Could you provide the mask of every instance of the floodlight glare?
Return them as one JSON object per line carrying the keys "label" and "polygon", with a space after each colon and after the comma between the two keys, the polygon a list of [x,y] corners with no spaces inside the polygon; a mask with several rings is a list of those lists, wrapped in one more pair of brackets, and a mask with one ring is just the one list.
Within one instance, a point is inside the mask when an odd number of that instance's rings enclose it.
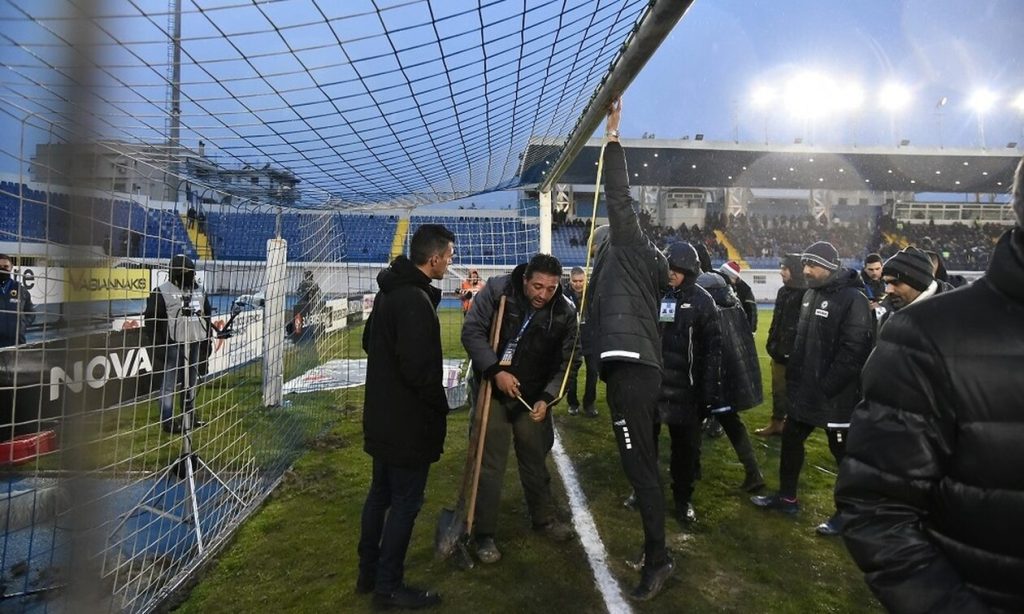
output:
{"label": "floodlight glare", "polygon": [[775,91],[771,88],[767,86],[758,86],[752,91],[751,100],[754,106],[761,108],[767,107],[775,98]]}
{"label": "floodlight glare", "polygon": [[805,118],[819,117],[829,112],[837,97],[835,93],[837,89],[835,83],[825,75],[808,72],[799,74],[790,79],[785,86],[784,99],[786,109],[795,116]]}
{"label": "floodlight glare", "polygon": [[911,99],[911,94],[909,88],[897,83],[889,83],[881,89],[879,100],[882,107],[890,111],[897,111],[908,105]]}
{"label": "floodlight glare", "polygon": [[1015,99],[1012,104],[1014,108],[1023,113],[1024,113],[1024,92],[1021,92]]}
{"label": "floodlight glare", "polygon": [[970,107],[980,114],[989,111],[998,99],[998,95],[991,91],[983,88],[976,91],[971,97],[969,101]]}
{"label": "floodlight glare", "polygon": [[835,86],[832,91],[833,100],[829,102],[832,109],[840,111],[850,112],[858,110],[863,104],[865,99],[865,94],[863,88],[854,82],[849,84]]}

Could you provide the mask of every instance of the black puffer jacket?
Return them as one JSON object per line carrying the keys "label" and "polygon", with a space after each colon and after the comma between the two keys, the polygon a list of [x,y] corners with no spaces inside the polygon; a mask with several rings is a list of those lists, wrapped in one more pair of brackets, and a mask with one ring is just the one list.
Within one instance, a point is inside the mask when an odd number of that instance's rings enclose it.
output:
{"label": "black puffer jacket", "polygon": [[1020,228],[1005,233],[997,244],[986,276],[972,285],[913,304],[895,314],[882,330],[878,346],[863,371],[864,401],[857,407],[837,484],[836,499],[839,509],[851,517],[844,530],[845,543],[883,605],[891,612],[1024,612],[1024,444],[1024,235]]}
{"label": "black puffer jacket", "polygon": [[796,336],[797,325],[800,315],[802,299],[806,290],[805,286],[797,285],[785,285],[778,290],[773,313],[773,318],[769,329],[766,348],[773,361],[780,364],[786,364],[792,351]]}
{"label": "black puffer jacket", "polygon": [[598,252],[591,282],[594,295],[588,299],[589,307],[587,318],[604,373],[604,365],[617,360],[662,368],[661,343],[658,327],[659,304],[662,289],[668,286],[668,270],[666,258],[642,231],[629,194],[628,175],[623,151],[620,143],[613,142],[607,144],[604,155],[605,188],[609,218],[610,236]]}
{"label": "black puffer jacket", "polygon": [[364,450],[373,457],[395,465],[412,466],[435,462],[440,458],[446,433],[446,417],[449,410],[443,384],[443,371],[440,329],[436,308],[440,301],[441,291],[430,284],[430,279],[402,255],[376,277],[381,291],[375,297],[373,310],[364,328],[362,346],[368,357],[363,420]]}
{"label": "black puffer jacket", "polygon": [[[474,369],[484,377],[492,378],[500,371],[512,372],[519,380],[521,396],[531,405],[540,399],[549,402],[559,395],[564,376],[571,362],[579,363],[581,356],[576,344],[576,306],[558,289],[545,307],[534,312],[523,291],[526,265],[521,263],[510,275],[491,277],[476,297],[463,323],[461,339],[473,363]],[[498,355],[492,350],[489,342],[491,323],[497,313],[502,295],[506,296],[506,304],[499,337]],[[499,356],[511,341],[515,339],[531,311],[533,315],[517,345],[511,365],[502,367],[499,363]],[[492,394],[501,401],[511,400],[495,387]]]}
{"label": "black puffer jacket", "polygon": [[861,290],[863,286],[858,273],[853,270],[840,268],[821,287],[808,289],[803,298],[795,342],[786,370],[789,416],[799,421],[822,427],[846,428],[854,406],[859,399],[859,374],[872,348],[874,324],[867,299]]}
{"label": "black puffer jacket", "polygon": [[663,299],[663,303],[675,303],[673,320],[662,324],[662,349],[664,364],[659,409],[660,421],[665,424],[682,423],[687,415],[697,412],[703,417],[709,410],[721,407],[721,334],[716,307],[711,296],[688,277],[680,287],[670,290]]}
{"label": "black puffer jacket", "polygon": [[706,288],[715,302],[722,334],[722,353],[721,362],[723,399],[721,404],[737,411],[749,409],[763,403],[763,393],[759,361],[755,342],[749,326],[749,322],[738,298],[720,277],[712,275],[702,275],[698,283],[706,284]]}

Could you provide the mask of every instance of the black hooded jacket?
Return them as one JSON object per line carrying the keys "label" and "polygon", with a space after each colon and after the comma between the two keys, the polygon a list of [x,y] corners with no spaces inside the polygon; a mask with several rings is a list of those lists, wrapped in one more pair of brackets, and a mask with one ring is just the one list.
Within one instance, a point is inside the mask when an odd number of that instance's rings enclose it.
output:
{"label": "black hooded jacket", "polygon": [[721,331],[713,298],[688,275],[679,287],[670,290],[662,301],[675,304],[672,321],[662,323],[662,350],[664,366],[659,407],[660,421],[665,424],[682,423],[688,414],[695,412],[704,417],[708,411],[722,406],[721,375]]}
{"label": "black hooded jacket", "polygon": [[606,375],[604,367],[612,362],[621,361],[646,365],[662,369],[661,341],[658,326],[659,305],[663,288],[668,287],[668,268],[666,258],[641,229],[629,192],[628,176],[623,149],[618,142],[607,143],[604,154],[605,182],[610,231],[608,240],[599,248],[591,281],[594,294],[588,300],[589,306],[586,319],[591,329],[589,337],[594,339],[594,349],[602,363],[602,376]]}
{"label": "black hooded jacket", "polygon": [[[576,307],[558,288],[551,299],[542,309],[534,311],[524,292],[524,275],[527,264],[520,264],[510,275],[491,277],[476,297],[463,323],[461,339],[473,363],[474,369],[484,377],[492,378],[500,371],[512,372],[520,382],[520,394],[531,406],[538,400],[549,402],[558,397],[569,362],[580,363],[581,356],[576,344]],[[489,341],[491,324],[499,309],[500,299],[503,295],[507,298],[502,322],[497,355],[492,349]],[[531,319],[518,342],[510,366],[499,365],[500,355],[519,334],[527,318]],[[495,387],[492,394],[499,400],[509,401],[502,392]]]}
{"label": "black hooded jacket", "polygon": [[443,385],[443,363],[439,321],[436,312],[442,292],[430,284],[429,278],[404,256],[400,256],[376,277],[380,290],[375,298],[373,310],[363,332],[362,346],[368,357],[363,420],[364,450],[374,458],[399,466],[414,466],[436,462],[441,455],[446,434],[446,417],[449,409]]}
{"label": "black hooded jacket", "polygon": [[894,314],[881,331],[878,345],[863,371],[864,401],[857,406],[837,484],[836,503],[850,518],[843,532],[846,545],[881,603],[891,612],[1024,612],[1024,444],[1024,232],[1019,227],[1004,234],[997,243],[986,276],[972,285],[912,304]]}
{"label": "black hooded jacket", "polygon": [[749,322],[738,298],[729,286],[718,276],[707,276],[708,282],[707,290],[715,302],[722,335],[721,365],[723,398],[721,405],[727,406],[736,411],[741,411],[757,406],[763,402],[763,392],[759,361],[755,342],[749,326]]}
{"label": "black hooded jacket", "polygon": [[806,290],[806,285],[801,271],[790,268],[791,275],[790,280],[778,290],[775,302],[772,321],[769,329],[766,346],[767,352],[775,363],[786,364],[792,351],[796,336],[797,325],[799,318],[803,296]]}
{"label": "black hooded jacket", "polygon": [[796,420],[820,427],[846,428],[854,406],[859,399],[859,374],[873,346],[874,323],[859,274],[854,270],[839,268],[821,287],[808,289],[804,295],[793,350],[787,365],[786,374],[789,405],[788,415]]}

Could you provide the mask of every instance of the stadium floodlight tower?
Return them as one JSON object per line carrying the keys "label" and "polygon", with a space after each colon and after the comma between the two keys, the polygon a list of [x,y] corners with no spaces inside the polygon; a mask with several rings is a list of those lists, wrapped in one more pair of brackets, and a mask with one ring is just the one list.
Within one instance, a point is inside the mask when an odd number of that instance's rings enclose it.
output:
{"label": "stadium floodlight tower", "polygon": [[883,87],[880,93],[879,100],[880,106],[889,112],[890,128],[890,135],[894,145],[898,145],[896,125],[896,117],[898,113],[908,106],[912,98],[912,94],[906,86],[894,82],[890,82]]}
{"label": "stadium floodlight tower", "polygon": [[549,169],[538,187],[540,206],[540,228],[539,247],[541,252],[551,253],[552,247],[552,189],[582,149],[606,116],[609,105],[614,98],[621,95],[668,35],[692,3],[692,0],[655,0],[649,6],[613,61],[608,73],[592,96],[586,108],[562,146],[559,156]]}
{"label": "stadium floodlight tower", "polygon": [[987,112],[992,109],[998,99],[998,95],[986,88],[980,88],[973,93],[968,103],[972,110],[975,112],[978,124],[979,140],[981,149],[986,149],[986,144],[984,124],[984,117]]}

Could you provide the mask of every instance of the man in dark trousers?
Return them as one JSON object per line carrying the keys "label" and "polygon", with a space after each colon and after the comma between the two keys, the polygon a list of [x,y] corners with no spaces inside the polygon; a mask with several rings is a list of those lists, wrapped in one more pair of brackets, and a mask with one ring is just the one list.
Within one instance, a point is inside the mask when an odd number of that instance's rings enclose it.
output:
{"label": "man in dark trousers", "polygon": [[[593,418],[598,417],[598,411],[595,405],[597,390],[599,363],[598,359],[587,351],[593,345],[593,341],[589,339],[589,328],[585,321],[580,321],[580,346],[578,350],[583,357],[586,366],[585,375],[583,401],[583,412],[586,417]],[[570,271],[570,283],[565,289],[566,295],[572,300],[576,307],[578,315],[582,316],[584,292],[587,282],[585,269],[577,266]],[[567,389],[568,415],[576,415],[580,413],[580,403],[577,390],[578,378],[581,363],[575,363],[569,379]]]}
{"label": "man in dark trousers", "polygon": [[[463,325],[461,339],[471,359],[476,376],[489,379],[494,387],[487,425],[477,501],[475,526],[476,552],[482,563],[495,563],[502,557],[494,540],[498,519],[498,511],[510,445],[513,441],[520,479],[534,529],[559,542],[572,538],[572,529],[557,518],[546,461],[554,442],[553,424],[548,404],[560,395],[567,371],[580,359],[576,345],[576,307],[561,292],[561,264],[553,255],[537,254],[526,264],[521,264],[509,275],[491,277],[476,297]],[[502,296],[506,299],[496,354],[489,340],[492,321],[496,318]]]}
{"label": "man in dark trousers", "polygon": [[806,290],[800,254],[787,254],[783,259],[780,266],[780,274],[784,285],[778,290],[766,345],[767,352],[771,358],[772,417],[769,425],[755,431],[756,435],[763,437],[778,436],[782,434],[788,402],[786,396],[786,366],[795,340],[802,299]]}
{"label": "man in dark trousers", "polygon": [[[859,375],[873,344],[873,320],[859,275],[856,271],[841,267],[838,252],[829,242],[817,242],[808,247],[802,256],[805,277],[809,287],[803,298],[794,345],[787,366],[788,415],[784,426],[780,456],[780,486],[777,494],[753,497],[752,501],[756,506],[789,514],[798,513],[797,488],[805,453],[804,442],[815,428],[825,429],[830,449],[838,466],[844,454],[851,413],[859,398]],[[819,535],[834,536],[839,534],[843,520],[837,513],[817,527]]]}
{"label": "man in dark trousers", "polygon": [[598,245],[592,280],[594,294],[587,317],[588,325],[593,326],[602,377],[607,385],[607,397],[616,441],[625,473],[635,492],[644,530],[644,563],[639,584],[631,591],[631,598],[647,601],[657,595],[674,569],[674,563],[665,546],[665,502],[658,467],[653,431],[662,376],[661,342],[658,325],[659,304],[663,289],[668,286],[668,266],[664,256],[642,230],[631,200],[624,152],[617,138],[622,102],[616,98],[609,108],[604,155],[604,180],[610,225],[595,230],[594,243]]}
{"label": "man in dark trousers", "polygon": [[836,494],[837,507],[849,519],[842,534],[847,547],[881,604],[890,612],[1024,612],[1024,535],[1020,523],[1024,510],[1024,304],[1024,160],[1017,166],[1012,199],[1018,223],[998,239],[985,276],[967,287],[915,302],[895,313],[881,329],[878,344],[863,371],[864,400],[855,411],[846,455],[839,473]]}
{"label": "man in dark trousers", "polygon": [[0,254],[0,347],[23,345],[26,341],[26,328],[35,321],[34,308],[29,292],[19,282],[14,279],[12,259],[6,254]]}
{"label": "man in dark trousers", "polygon": [[373,606],[383,608],[425,608],[441,603],[439,594],[404,585],[404,561],[415,520],[422,505],[430,465],[440,458],[445,437],[448,408],[442,377],[443,363],[439,321],[436,312],[442,294],[430,281],[443,279],[452,259],[455,236],[442,225],[424,223],[412,237],[409,257],[399,256],[376,277],[380,289],[364,329],[362,345],[368,357],[363,420],[364,449],[373,459],[372,482],[362,511],[357,593],[374,592]]}

